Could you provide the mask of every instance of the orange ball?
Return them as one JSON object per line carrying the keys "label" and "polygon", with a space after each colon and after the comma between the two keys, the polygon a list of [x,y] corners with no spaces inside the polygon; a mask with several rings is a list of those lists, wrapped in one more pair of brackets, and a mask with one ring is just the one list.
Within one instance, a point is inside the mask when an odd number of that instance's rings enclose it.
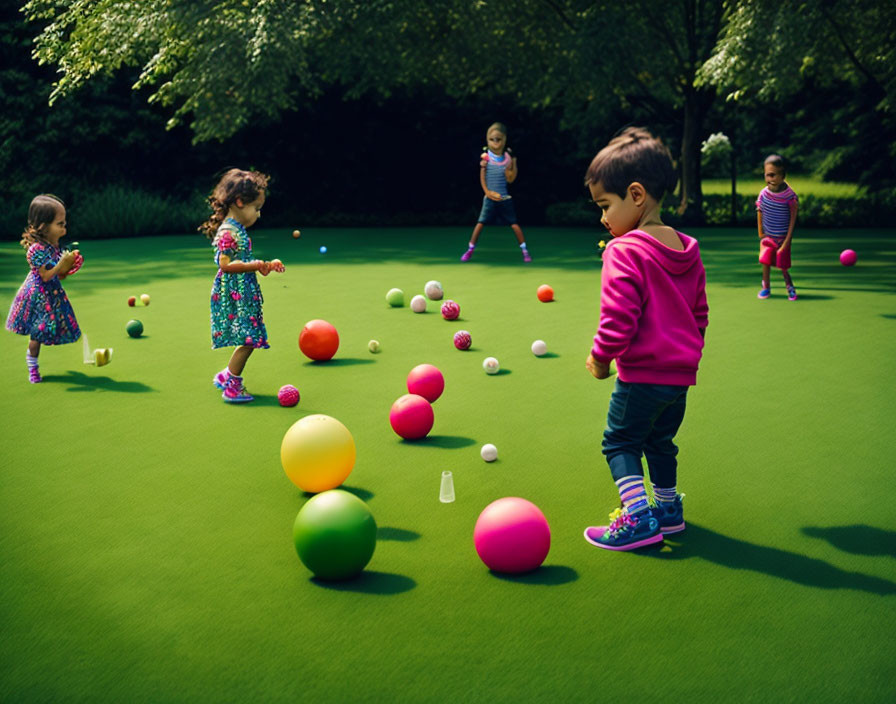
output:
{"label": "orange ball", "polygon": [[339,338],[336,328],[325,320],[316,319],[308,322],[303,328],[299,337],[299,347],[303,354],[315,361],[325,361],[331,359],[335,354],[339,345]]}
{"label": "orange ball", "polygon": [[549,302],[554,300],[554,292],[551,286],[545,284],[538,287],[537,292],[537,297],[539,301],[544,302]]}

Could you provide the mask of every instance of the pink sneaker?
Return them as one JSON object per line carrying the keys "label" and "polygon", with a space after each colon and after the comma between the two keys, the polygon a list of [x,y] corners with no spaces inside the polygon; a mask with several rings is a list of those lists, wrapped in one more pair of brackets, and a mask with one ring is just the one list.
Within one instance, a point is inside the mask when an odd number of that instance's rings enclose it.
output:
{"label": "pink sneaker", "polygon": [[42,378],[40,374],[38,366],[34,366],[29,369],[29,381],[33,384],[42,382]]}
{"label": "pink sneaker", "polygon": [[226,368],[216,374],[213,379],[213,383],[216,388],[223,391],[225,388],[228,379],[231,375],[229,368]]}
{"label": "pink sneaker", "polygon": [[222,397],[225,402],[239,404],[253,401],[254,399],[247,391],[243,385],[243,378],[235,375],[230,375],[223,391]]}
{"label": "pink sneaker", "polygon": [[523,254],[523,259],[524,263],[529,263],[533,260],[528,252],[528,251],[524,251]]}
{"label": "pink sneaker", "polygon": [[461,256],[460,261],[465,262],[469,261],[471,259],[473,251],[473,248],[470,248]]}

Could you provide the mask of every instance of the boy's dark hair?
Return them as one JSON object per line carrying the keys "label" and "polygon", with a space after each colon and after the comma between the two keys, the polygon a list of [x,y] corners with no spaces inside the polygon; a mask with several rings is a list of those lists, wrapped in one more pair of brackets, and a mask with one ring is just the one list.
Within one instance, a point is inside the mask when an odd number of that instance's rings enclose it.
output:
{"label": "boy's dark hair", "polygon": [[43,231],[45,226],[52,223],[60,207],[65,208],[63,201],[58,197],[52,194],[40,194],[32,200],[29,207],[27,224],[20,241],[21,246],[26,249],[37,242],[46,242]]}
{"label": "boy's dark hair", "polygon": [[770,164],[777,168],[781,169],[784,174],[786,174],[786,163],[783,157],[777,154],[771,154],[764,159],[764,165]]}
{"label": "boy's dark hair", "polygon": [[646,128],[636,127],[627,127],[610,140],[608,144],[596,154],[587,171],[585,179],[586,186],[600,183],[605,191],[614,193],[624,200],[628,186],[636,181],[642,184],[650,195],[657,201],[661,201],[664,195],[674,189],[678,180],[670,152],[660,139],[655,137]]}
{"label": "boy's dark hair", "polygon": [[209,239],[213,238],[220,224],[224,221],[231,206],[239,199],[245,204],[255,201],[267,188],[270,176],[254,170],[248,171],[235,168],[231,168],[223,175],[208,199],[213,212],[210,218],[197,229],[204,232]]}

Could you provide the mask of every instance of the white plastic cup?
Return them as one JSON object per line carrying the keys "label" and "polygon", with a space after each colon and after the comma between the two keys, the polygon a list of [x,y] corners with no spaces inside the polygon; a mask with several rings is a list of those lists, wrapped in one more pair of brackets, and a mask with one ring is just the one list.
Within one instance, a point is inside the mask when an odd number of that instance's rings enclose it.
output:
{"label": "white plastic cup", "polygon": [[453,476],[451,471],[443,471],[441,477],[440,500],[443,503],[450,503],[455,501],[455,494],[453,480]]}

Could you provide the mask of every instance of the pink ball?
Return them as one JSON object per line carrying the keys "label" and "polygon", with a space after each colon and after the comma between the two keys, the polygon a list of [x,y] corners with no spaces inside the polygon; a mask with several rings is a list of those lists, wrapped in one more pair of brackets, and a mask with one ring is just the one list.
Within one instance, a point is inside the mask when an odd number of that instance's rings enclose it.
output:
{"label": "pink ball", "polygon": [[391,408],[389,420],[394,431],[401,437],[407,440],[413,440],[425,437],[432,428],[434,421],[434,413],[431,405],[424,397],[414,394],[406,394],[395,401]]}
{"label": "pink ball", "polygon": [[550,527],[544,515],[538,507],[525,499],[514,497],[506,497],[492,502],[481,513],[474,527],[474,545],[479,556],[486,566],[497,572],[518,573],[534,570],[542,564],[550,549]]}
{"label": "pink ball", "polygon": [[454,320],[458,318],[460,313],[460,307],[455,301],[448,299],[440,307],[441,314],[445,320]]}
{"label": "pink ball", "polygon": [[453,340],[455,347],[459,350],[467,350],[471,347],[472,341],[470,333],[464,330],[461,330],[455,333]]}
{"label": "pink ball", "polygon": [[442,374],[439,369],[430,364],[421,364],[412,369],[407,378],[407,388],[409,394],[415,394],[421,396],[431,403],[434,403],[441,395],[444,389],[445,382]]}
{"label": "pink ball", "polygon": [[857,259],[857,255],[855,251],[850,249],[845,249],[847,250],[842,251],[839,258],[842,265],[847,266],[852,266],[856,263]]}
{"label": "pink ball", "polygon": [[300,399],[300,394],[296,387],[289,385],[284,385],[279,389],[277,397],[281,406],[290,407],[297,405]]}

